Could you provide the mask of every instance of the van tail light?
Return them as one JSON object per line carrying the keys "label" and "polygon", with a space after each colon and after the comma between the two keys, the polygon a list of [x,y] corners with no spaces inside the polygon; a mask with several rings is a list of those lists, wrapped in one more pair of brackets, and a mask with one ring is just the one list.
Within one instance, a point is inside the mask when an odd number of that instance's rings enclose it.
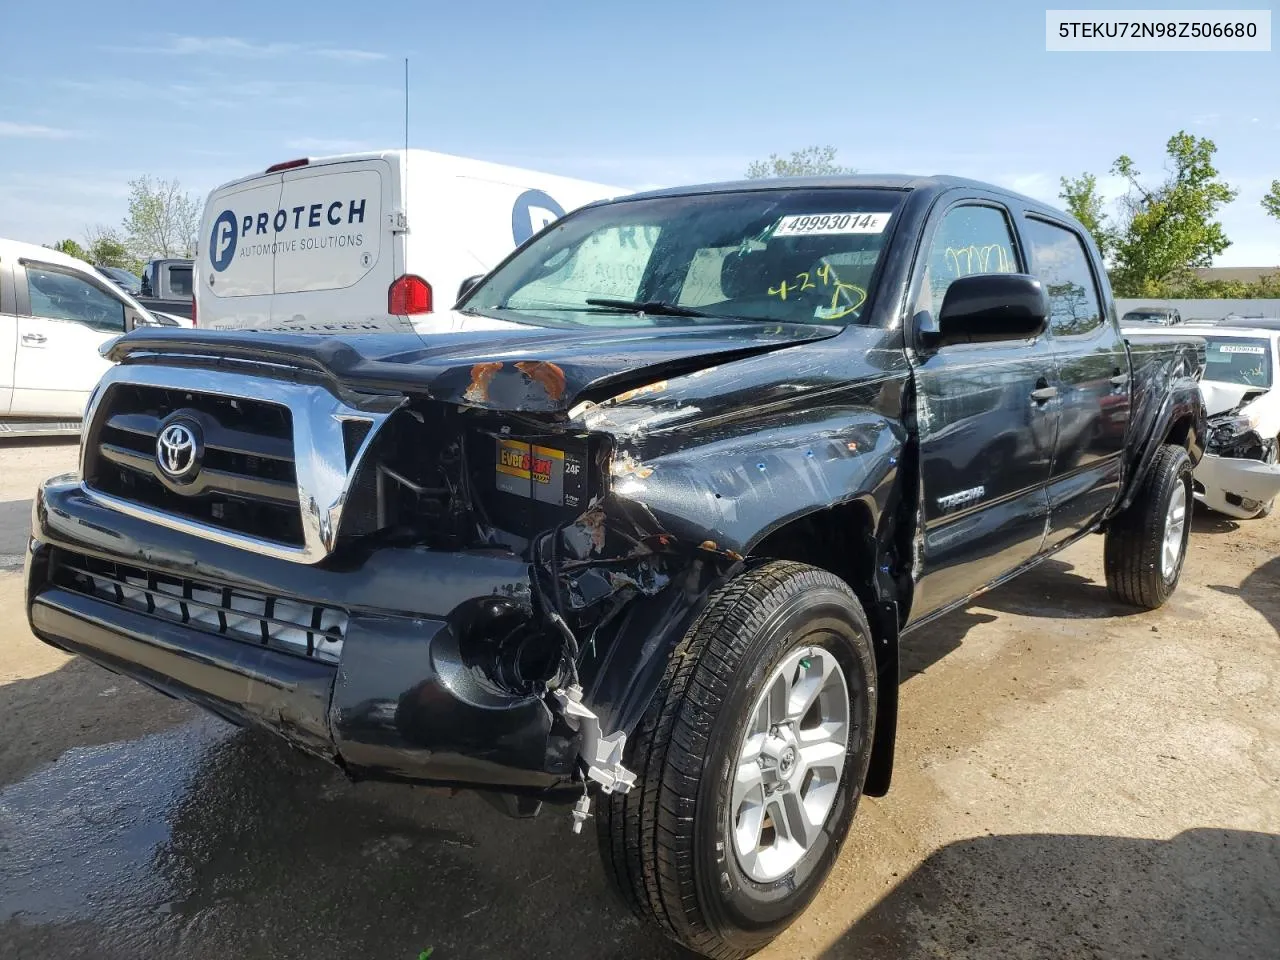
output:
{"label": "van tail light", "polygon": [[197,324],[197,300],[193,292],[191,303],[191,313],[192,325],[194,328]]}
{"label": "van tail light", "polygon": [[424,279],[415,275],[402,275],[390,285],[388,297],[388,313],[395,315],[405,315],[432,313],[432,289]]}
{"label": "van tail light", "polygon": [[285,170],[292,169],[308,165],[310,159],[306,158],[302,158],[274,164],[265,169],[265,173],[279,172]]}

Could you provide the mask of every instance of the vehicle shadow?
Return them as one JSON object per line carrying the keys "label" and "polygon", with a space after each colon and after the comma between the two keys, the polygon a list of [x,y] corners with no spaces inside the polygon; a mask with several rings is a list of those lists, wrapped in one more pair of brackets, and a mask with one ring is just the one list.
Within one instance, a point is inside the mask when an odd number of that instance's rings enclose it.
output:
{"label": "vehicle shadow", "polygon": [[1209,589],[1226,595],[1239,597],[1264,616],[1273,629],[1280,635],[1280,557],[1275,557],[1253,570],[1238,587],[1210,584]]}
{"label": "vehicle shadow", "polygon": [[62,433],[31,437],[7,437],[0,432],[0,450],[56,446],[73,446],[79,444],[81,437],[78,432]]}
{"label": "vehicle shadow", "polygon": [[973,605],[987,609],[1032,617],[1079,619],[1105,619],[1135,615],[1143,611],[1118,602],[1111,598],[1105,585],[1077,572],[1074,564],[1058,558],[1049,558],[1010,582],[975,599]]}
{"label": "vehicle shadow", "polygon": [[23,557],[30,532],[32,499],[0,502],[0,572],[4,572],[21,569]]}
{"label": "vehicle shadow", "polygon": [[1194,510],[1191,529],[1193,535],[1229,534],[1238,531],[1241,526],[1241,522],[1224,514],[1217,513],[1197,502]]}
{"label": "vehicle shadow", "polygon": [[955,842],[936,851],[820,955],[823,960],[947,958],[1158,958],[1162,960],[1273,960],[1280,952],[1280,836],[1223,829],[1192,829],[1167,840],[1071,835],[996,835]]}
{"label": "vehicle shadow", "polygon": [[900,642],[900,679],[904,682],[912,677],[925,672],[928,668],[959,648],[970,630],[998,619],[995,615],[965,608],[949,613],[933,623],[905,635]]}

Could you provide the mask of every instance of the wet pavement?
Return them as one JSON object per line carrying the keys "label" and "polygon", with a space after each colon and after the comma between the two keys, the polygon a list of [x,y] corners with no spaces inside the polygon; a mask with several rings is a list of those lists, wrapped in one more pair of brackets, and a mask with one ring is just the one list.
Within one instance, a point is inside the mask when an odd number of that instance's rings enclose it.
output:
{"label": "wet pavement", "polygon": [[[833,876],[806,915],[761,958],[1223,958],[1277,960],[1280,948],[1280,518],[1246,526],[1203,517],[1196,522],[1186,579],[1175,601],[1157,614],[1134,614],[1110,604],[1100,584],[1100,540],[1092,540],[906,642],[898,768],[889,797],[864,803]],[[33,476],[70,467],[75,450],[64,445],[0,451],[0,959],[14,958],[380,958],[529,958],[673,958],[683,955],[631,919],[607,889],[590,828],[574,837],[565,811],[548,808],[537,821],[512,821],[472,794],[451,797],[403,786],[349,783],[339,772],[260,733],[241,730],[33,640],[22,617],[19,572],[2,561],[21,552]]]}
{"label": "wet pavement", "polygon": [[[429,946],[437,957],[670,957],[605,897],[591,842],[568,833],[566,816],[525,823],[510,820],[473,796],[451,801],[412,789],[348,783],[336,770],[296,754],[267,736],[235,729],[218,720],[200,718],[138,741],[72,749],[51,766],[0,791],[0,952],[6,957],[162,958],[204,956],[215,944],[220,957],[416,957]],[[556,919],[565,908],[575,911],[571,925]]]}

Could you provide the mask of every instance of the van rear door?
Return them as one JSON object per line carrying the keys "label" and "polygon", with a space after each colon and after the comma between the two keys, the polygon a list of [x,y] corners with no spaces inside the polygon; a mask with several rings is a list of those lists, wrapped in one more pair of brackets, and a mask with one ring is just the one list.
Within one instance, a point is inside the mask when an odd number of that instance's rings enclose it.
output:
{"label": "van rear door", "polygon": [[279,174],[270,174],[230,185],[212,194],[206,206],[201,240],[206,246],[199,264],[200,288],[197,295],[199,321],[202,326],[250,328],[268,326],[274,282],[274,253],[272,249],[271,219],[279,207],[282,178]]}
{"label": "van rear door", "polygon": [[282,229],[276,234],[274,295],[271,311],[271,327],[319,332],[387,329],[388,290],[396,275],[396,233],[394,191],[398,179],[387,159],[372,158],[299,167],[285,172],[275,222],[285,221]]}

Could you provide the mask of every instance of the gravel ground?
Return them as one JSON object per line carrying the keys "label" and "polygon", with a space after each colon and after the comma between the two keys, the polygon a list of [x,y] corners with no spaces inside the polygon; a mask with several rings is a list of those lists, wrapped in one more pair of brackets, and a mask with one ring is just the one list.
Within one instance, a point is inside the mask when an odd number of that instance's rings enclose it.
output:
{"label": "gravel ground", "polygon": [[[1199,512],[1182,587],[1165,610],[1137,615],[1109,602],[1102,584],[1100,538],[1093,538],[905,642],[898,766],[889,796],[864,802],[836,871],[809,912],[761,958],[1280,958],[1280,595],[1280,517],[1241,524]],[[431,946],[434,960],[457,958],[668,958],[682,955],[633,922],[606,890],[589,831],[575,838],[560,812],[529,822],[510,821],[478,799],[384,785],[352,785],[326,767],[35,641],[27,631],[19,582],[32,492],[40,477],[75,468],[75,445],[64,442],[0,446],[0,958],[414,958]]]}

